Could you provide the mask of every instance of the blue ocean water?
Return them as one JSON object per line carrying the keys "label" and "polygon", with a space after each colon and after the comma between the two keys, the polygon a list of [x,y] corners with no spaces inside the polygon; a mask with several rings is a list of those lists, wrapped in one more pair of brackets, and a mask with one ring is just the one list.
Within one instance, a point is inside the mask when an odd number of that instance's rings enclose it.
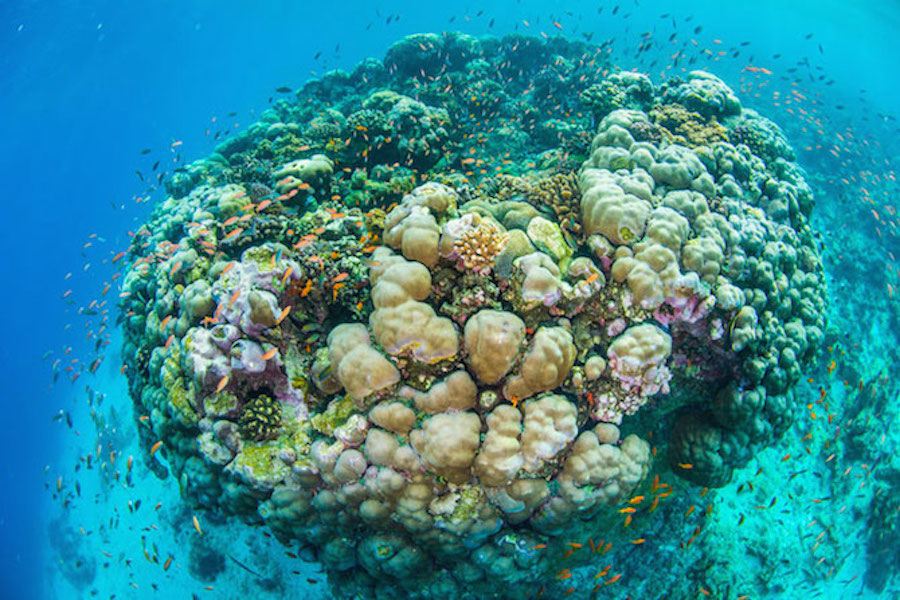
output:
{"label": "blue ocean water", "polygon": [[[180,505],[175,478],[158,481],[146,467],[119,354],[123,336],[115,324],[119,261],[113,262],[165,193],[147,191],[157,175],[211,153],[214,134],[240,132],[259,118],[280,85],[295,88],[333,68],[347,69],[368,57],[382,58],[392,43],[412,33],[449,31],[498,36],[514,33],[612,43],[611,60],[624,70],[646,71],[657,83],[674,53],[669,34],[735,90],[743,102],[781,126],[818,193],[812,226],[820,233],[831,307],[825,354],[802,375],[811,403],[827,395],[846,441],[848,457],[813,456],[803,439],[809,416],[757,460],[774,465],[754,484],[773,493],[747,501],[736,489],[758,469],[755,462],[715,495],[716,515],[748,522],[762,536],[780,527],[799,531],[806,548],[833,546],[826,568],[786,580],[784,586],[806,586],[795,594],[767,578],[768,597],[897,597],[896,561],[875,568],[894,570],[879,587],[865,547],[878,539],[897,544],[897,532],[873,535],[871,487],[896,494],[896,420],[897,252],[895,201],[900,85],[895,76],[900,7],[890,2],[760,2],[754,7],[708,2],[623,2],[382,3],[348,3],[338,6],[281,1],[254,8],[233,2],[8,2],[0,6],[0,113],[6,216],[2,238],[6,342],[0,348],[6,383],[0,506],[0,596],[9,598],[160,597],[328,597],[326,576],[316,564],[296,561],[261,530],[208,515],[200,522],[212,550],[193,549],[191,512]],[[842,498],[814,474],[837,461],[859,479]],[[780,504],[805,507],[776,518],[761,510],[777,492]],[[802,532],[809,522],[829,520],[832,529],[822,540]],[[816,101],[818,125],[806,119],[809,102],[784,102],[796,93]],[[627,595],[630,583],[625,578],[602,593]],[[127,457],[134,456],[133,485],[125,485]],[[739,560],[740,551],[719,553],[709,561]],[[796,472],[804,494],[789,500]],[[771,71],[771,81],[746,70],[747,65]],[[879,403],[860,414],[863,393]],[[588,597],[593,584],[583,583],[573,597]],[[720,597],[737,598],[739,593],[718,588]],[[896,495],[883,510],[898,511]],[[652,38],[654,45],[638,53],[639,46]],[[816,425],[830,418],[819,409]]]}

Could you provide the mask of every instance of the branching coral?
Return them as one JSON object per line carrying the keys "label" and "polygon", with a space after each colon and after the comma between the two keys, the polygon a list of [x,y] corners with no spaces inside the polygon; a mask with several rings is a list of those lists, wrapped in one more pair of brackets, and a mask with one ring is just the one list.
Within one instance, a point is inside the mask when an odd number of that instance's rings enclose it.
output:
{"label": "branching coral", "polygon": [[458,256],[458,260],[464,268],[480,273],[485,273],[490,270],[497,255],[502,251],[509,239],[508,234],[492,219],[479,218],[474,226],[466,230],[453,243],[454,251]]}
{"label": "branching coral", "polygon": [[528,195],[529,201],[536,205],[542,205],[552,210],[560,227],[572,234],[576,239],[580,239],[582,232],[581,220],[579,215],[581,194],[578,184],[577,175],[571,174],[558,174],[540,180],[531,189]]}

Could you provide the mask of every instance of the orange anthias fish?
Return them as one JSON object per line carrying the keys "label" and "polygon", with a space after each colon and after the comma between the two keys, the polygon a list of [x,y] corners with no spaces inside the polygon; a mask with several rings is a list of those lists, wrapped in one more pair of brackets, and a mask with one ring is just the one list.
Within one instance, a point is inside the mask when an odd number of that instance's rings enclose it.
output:
{"label": "orange anthias fish", "polygon": [[234,304],[240,295],[241,290],[236,290],[230,298],[228,304],[228,308],[231,308]]}
{"label": "orange anthias fish", "polygon": [[287,317],[291,310],[291,306],[287,306],[280,314],[275,323],[276,327],[278,325]]}
{"label": "orange anthias fish", "polygon": [[312,281],[313,280],[309,279],[304,287],[301,291],[300,295],[301,297],[305,297],[308,295],[312,288]]}
{"label": "orange anthias fish", "polygon": [[234,229],[224,236],[223,240],[228,240],[234,237],[239,235],[243,232],[243,228],[237,227],[239,228]]}
{"label": "orange anthias fish", "polygon": [[201,534],[203,533],[196,515],[195,514],[192,518],[194,528]]}

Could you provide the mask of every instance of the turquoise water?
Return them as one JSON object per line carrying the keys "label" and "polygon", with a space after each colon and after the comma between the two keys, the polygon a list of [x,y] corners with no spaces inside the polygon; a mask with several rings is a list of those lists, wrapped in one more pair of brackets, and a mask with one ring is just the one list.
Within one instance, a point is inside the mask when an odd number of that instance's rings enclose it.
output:
{"label": "turquoise water", "polygon": [[[347,5],[343,10],[278,3],[253,12],[236,4],[9,3],[2,8],[3,156],[8,211],[5,266],[7,429],[3,439],[3,598],[317,597],[774,598],[895,597],[898,535],[896,404],[896,220],[897,92],[892,72],[898,12],[890,3],[798,3],[789,10],[770,2],[753,9],[698,2],[672,7],[649,2],[541,4]],[[603,475],[576,486],[584,512],[538,508],[520,521],[503,478],[478,466],[492,402],[522,410],[523,425],[548,392],[566,398],[575,430],[560,417],[548,456],[523,450],[522,481],[551,481],[548,494],[575,503],[562,474],[602,397],[642,405],[621,420],[621,435],[646,439],[646,456],[626,463],[634,475]],[[346,458],[347,472],[308,474],[302,457],[313,441],[336,438],[322,422],[347,423],[335,385],[352,391],[351,373],[392,361],[400,379],[343,404],[374,432],[390,428],[368,409],[393,402],[415,409],[414,433],[392,432],[421,461],[400,478],[428,477],[429,508],[399,509],[383,497],[361,510],[352,484],[385,472],[366,445]],[[383,231],[378,217],[428,179],[456,189],[458,212],[428,208],[439,232],[474,199],[503,248],[528,239],[556,265],[559,300],[526,301],[525,268],[505,254],[483,272],[448,253],[433,262]],[[682,186],[705,189],[694,171],[688,184],[652,169],[645,217],[585,216],[592,183],[567,181],[580,203],[567,221],[531,189],[554,174],[574,178],[584,169],[639,170],[644,156],[615,154],[615,136],[593,139],[617,123],[658,158],[666,146],[684,146],[717,181],[702,203],[741,233],[737,242],[721,220],[714,225],[665,195]],[[434,320],[408,330],[458,329],[460,348],[431,362],[407,356],[423,347],[379,335],[373,295],[382,264],[400,257],[428,264]],[[249,264],[278,265],[266,288],[290,314],[242,333],[277,365],[259,375],[249,363],[199,377],[186,330],[242,319]],[[675,240],[677,269],[703,277],[687,296],[660,278],[662,305],[612,263],[623,256],[590,245],[589,232],[637,256],[659,206],[675,207],[687,221]],[[479,307],[518,314],[525,331],[498,383],[484,374],[468,326]],[[636,388],[613,363],[590,380],[588,357],[614,363],[610,348],[642,322],[673,346]],[[574,356],[556,382],[507,385],[543,340],[568,329]],[[433,410],[401,384],[423,392],[455,370],[469,370],[479,395],[477,402]],[[368,323],[376,349],[353,367],[342,367],[327,336],[339,323]],[[234,424],[249,471],[226,477],[210,466],[229,444],[199,447],[214,421]],[[701,68],[730,86],[743,107],[735,112],[670,81]],[[720,273],[748,294],[766,289],[747,348]],[[742,142],[762,163],[731,170],[742,194],[727,194],[724,162],[701,149]],[[528,203],[560,231],[559,244],[496,207],[503,199]],[[250,398],[276,399],[281,421],[270,431],[242,417]],[[279,511],[272,490],[309,490],[314,518]],[[183,286],[208,279],[211,306],[185,317]],[[327,177],[278,167],[318,152],[333,162]],[[631,91],[609,75],[633,70],[648,75],[653,92]],[[676,299],[717,301],[694,322],[676,310]],[[239,400],[232,414],[209,406],[220,385]],[[770,128],[740,122],[752,109],[778,126],[793,155]],[[687,250],[715,237],[720,232],[723,259]],[[188,236],[198,257],[171,257],[163,240],[186,244]],[[607,118],[612,109],[640,110],[648,125]],[[474,438],[474,448],[458,468],[443,461]],[[551,363],[569,352],[562,342],[533,361]],[[494,360],[505,348],[487,333],[484,360]],[[137,281],[142,261],[160,283],[154,290]],[[254,260],[243,250],[275,242],[285,244]],[[287,461],[248,452],[282,452],[290,446],[302,459]],[[345,80],[327,72],[353,70],[368,57],[378,61]],[[478,416],[474,434],[452,433],[467,427],[453,415]],[[699,422],[725,436],[724,446],[712,447]],[[591,433],[605,450],[638,449]],[[750,227],[762,227],[771,246],[751,244]],[[371,93],[385,88],[408,97],[406,104]],[[292,472],[266,488],[272,465]],[[403,512],[429,516],[422,528],[404,521]],[[569,254],[594,264],[578,276]],[[660,113],[677,103],[700,116]],[[340,510],[325,506],[338,490]],[[667,391],[653,387],[671,374]],[[153,386],[165,397],[140,394]]]}

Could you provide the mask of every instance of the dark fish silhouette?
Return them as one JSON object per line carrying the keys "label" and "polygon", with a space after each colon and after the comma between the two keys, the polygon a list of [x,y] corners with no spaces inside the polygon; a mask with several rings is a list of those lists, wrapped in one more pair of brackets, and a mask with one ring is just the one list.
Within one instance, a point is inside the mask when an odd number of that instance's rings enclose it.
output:
{"label": "dark fish silhouette", "polygon": [[246,565],[229,554],[228,553],[228,557],[236,564],[242,568],[246,571],[252,574],[261,579],[263,579],[261,575]]}
{"label": "dark fish silhouette", "polygon": [[288,93],[293,92],[291,88],[286,86],[283,86],[276,88],[275,92],[282,93]]}

